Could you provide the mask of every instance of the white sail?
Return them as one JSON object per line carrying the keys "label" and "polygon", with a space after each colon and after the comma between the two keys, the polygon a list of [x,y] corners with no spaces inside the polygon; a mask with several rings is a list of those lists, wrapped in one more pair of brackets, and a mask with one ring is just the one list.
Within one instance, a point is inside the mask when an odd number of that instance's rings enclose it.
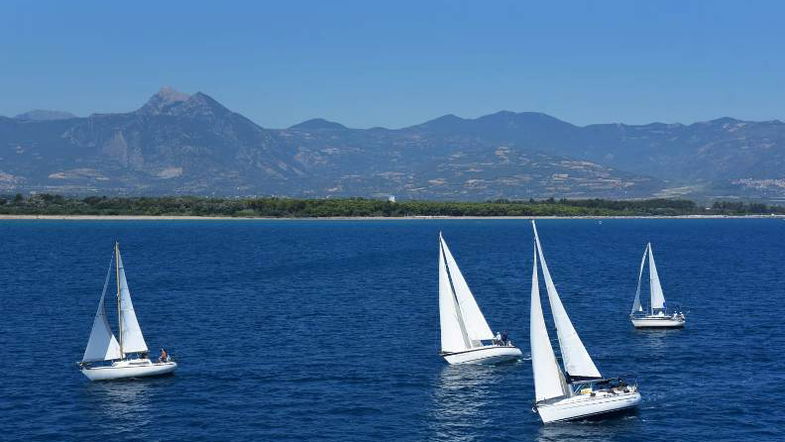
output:
{"label": "white sail", "polygon": [[558,339],[565,370],[570,377],[597,378],[602,377],[588,353],[570,320],[563,306],[548,269],[547,265],[538,236],[535,222],[532,221],[533,230],[547,290],[549,302],[557,331]]}
{"label": "white sail", "polygon": [[548,399],[567,395],[569,391],[566,387],[564,378],[555,356],[546,327],[540,299],[537,257],[537,253],[535,249],[534,254],[531,288],[530,325],[530,337],[531,355],[536,401],[540,401]]}
{"label": "white sail", "polygon": [[650,280],[651,302],[652,314],[655,309],[665,309],[665,300],[653,255],[653,251],[649,242],[648,246],[649,256],[649,270]]}
{"label": "white sail", "polygon": [[110,266],[94,320],[91,332],[82,360],[84,362],[91,362],[120,359],[121,356],[119,344],[110,327],[107,318],[104,305],[104,301],[108,282],[112,267],[110,261]]}
{"label": "white sail", "polygon": [[148,349],[137,320],[125,274],[122,260],[118,247],[116,256],[118,267],[119,289],[121,315],[121,340],[122,344],[121,349],[123,353],[142,352],[147,352]]}
{"label": "white sail", "polygon": [[649,250],[650,244],[647,244],[646,248],[642,257],[641,263],[640,265],[638,281],[636,291],[635,297],[631,313],[632,314],[643,311],[642,306],[640,302],[640,298],[641,284],[643,271],[645,264],[646,259]]}
{"label": "white sail", "polygon": [[445,254],[445,247],[440,234],[439,261],[439,309],[440,315],[441,349],[444,352],[454,352],[465,351],[471,347],[459,310],[458,302],[455,296],[446,263]]}
{"label": "white sail", "polygon": [[478,306],[475,299],[443,238],[441,238],[441,242],[445,257],[447,267],[454,292],[459,307],[458,311],[463,321],[464,326],[472,347],[482,346],[481,340],[492,340],[494,336],[484,316]]}

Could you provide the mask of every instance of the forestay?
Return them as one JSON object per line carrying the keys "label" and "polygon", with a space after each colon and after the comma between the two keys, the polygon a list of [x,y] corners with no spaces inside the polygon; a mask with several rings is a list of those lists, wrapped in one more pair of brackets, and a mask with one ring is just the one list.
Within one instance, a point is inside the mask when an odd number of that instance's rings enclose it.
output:
{"label": "forestay", "polygon": [[440,234],[439,261],[439,300],[441,343],[441,350],[444,352],[457,352],[466,350],[471,347],[460,313],[458,303],[453,291],[452,284],[448,271],[445,256],[445,246]]}
{"label": "forestay", "polygon": [[565,383],[563,374],[558,365],[547,330],[540,299],[538,272],[537,249],[534,253],[531,286],[530,329],[530,335],[531,357],[535,390],[536,402],[548,399],[567,395],[569,391]]}
{"label": "forestay", "polygon": [[652,314],[655,309],[665,309],[665,300],[653,255],[653,251],[650,244],[648,245],[649,257],[649,270],[650,280],[651,302]]}
{"label": "forestay", "polygon": [[120,295],[122,346],[122,353],[143,352],[147,352],[148,348],[146,344],[137,320],[125,274],[122,260],[118,247],[117,254],[118,272]]}
{"label": "forestay", "polygon": [[602,377],[588,353],[569,318],[563,306],[548,269],[539,239],[535,222],[532,223],[537,250],[541,264],[550,306],[557,332],[558,339],[565,370],[570,377],[592,378],[598,378]]}
{"label": "forestay", "polygon": [[458,312],[463,320],[463,324],[472,348],[482,346],[481,340],[492,340],[494,336],[489,326],[464,278],[445,241],[441,237],[441,241],[447,268],[452,285],[453,291],[458,304]]}
{"label": "forestay", "polygon": [[92,327],[91,333],[82,359],[83,362],[91,362],[120,359],[121,356],[119,344],[111,329],[105,312],[104,301],[106,292],[112,269],[112,263],[110,260],[110,265],[105,282],[104,286]]}

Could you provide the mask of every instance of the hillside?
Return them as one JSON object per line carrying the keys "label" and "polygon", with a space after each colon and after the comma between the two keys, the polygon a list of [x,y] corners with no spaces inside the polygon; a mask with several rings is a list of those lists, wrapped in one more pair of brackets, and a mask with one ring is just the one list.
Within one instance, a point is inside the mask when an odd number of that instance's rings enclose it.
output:
{"label": "hillside", "polygon": [[41,111],[14,118],[0,117],[0,193],[35,192],[73,194],[152,195],[181,194],[229,196],[278,195],[297,197],[360,196],[375,197],[390,195],[411,199],[470,200],[543,198],[635,198],[657,196],[779,198],[785,195],[785,124],[779,121],[747,122],[726,118],[688,125],[655,123],[647,125],[602,124],[579,127],[541,113],[504,111],[471,120],[449,115],[403,129],[350,129],[339,123],[315,118],[285,129],[265,129],[200,92],[189,95],[165,87],[135,111],[115,114],[95,114],[81,118],[65,113]]}

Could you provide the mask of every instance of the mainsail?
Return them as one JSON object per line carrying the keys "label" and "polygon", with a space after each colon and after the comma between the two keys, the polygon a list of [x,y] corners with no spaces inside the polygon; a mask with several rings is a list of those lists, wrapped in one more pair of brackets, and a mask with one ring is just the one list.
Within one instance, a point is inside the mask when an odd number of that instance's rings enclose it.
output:
{"label": "mainsail", "polygon": [[548,269],[539,239],[535,223],[532,219],[532,223],[537,251],[541,264],[551,311],[557,331],[558,339],[565,370],[569,377],[576,378],[601,378],[602,376],[592,360],[570,320],[563,306]]}
{"label": "mainsail", "polygon": [[124,353],[141,352],[147,352],[148,348],[146,344],[137,320],[125,274],[123,264],[118,245],[116,248],[117,270],[119,293],[119,300],[121,323],[120,327],[121,339],[121,351]]}
{"label": "mainsail", "polygon": [[566,385],[563,374],[558,365],[550,340],[545,323],[540,298],[538,274],[537,250],[534,251],[531,291],[530,324],[530,338],[531,354],[536,402],[556,397],[568,395],[569,390]]}
{"label": "mainsail", "polygon": [[82,360],[84,362],[92,362],[119,359],[122,357],[120,351],[120,346],[109,325],[105,310],[104,303],[105,296],[112,269],[112,261],[110,265],[96,314],[94,320],[91,332]]}
{"label": "mainsail", "polygon": [[640,302],[640,298],[641,284],[643,271],[650,246],[650,242],[646,248],[642,257],[639,272],[639,276],[636,291],[635,297],[631,313],[632,314],[643,311],[642,306]]}
{"label": "mainsail", "polygon": [[[493,334],[447,245],[440,233],[440,312],[442,316],[442,339],[443,351],[460,351],[475,347],[483,346],[481,340],[489,340],[494,338]],[[455,350],[456,346],[450,345],[451,349],[444,348],[445,313],[449,316],[454,308],[457,323],[459,327],[455,328],[451,323],[453,319],[447,318],[448,334],[452,335],[457,331],[461,332],[462,348]],[[447,342],[457,342],[454,336],[448,336]],[[453,297],[452,307],[449,307],[448,297]]]}
{"label": "mainsail", "polygon": [[653,255],[653,251],[649,242],[648,246],[649,268],[651,299],[651,310],[653,314],[655,309],[665,309],[665,301],[663,292],[657,270]]}

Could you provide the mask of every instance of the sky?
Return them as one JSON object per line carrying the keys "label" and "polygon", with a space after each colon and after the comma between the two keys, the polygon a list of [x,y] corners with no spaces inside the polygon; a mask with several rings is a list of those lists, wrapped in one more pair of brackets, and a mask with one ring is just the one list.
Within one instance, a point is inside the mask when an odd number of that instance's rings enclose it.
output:
{"label": "sky", "polygon": [[233,1],[211,2],[179,1],[44,1],[6,0],[0,3],[0,115],[12,116],[31,109],[64,110],[83,116],[96,112],[126,112],[137,108],[165,84],[187,93],[201,91],[266,128],[287,127],[310,118],[321,117],[359,128],[379,126],[397,128],[420,123],[450,113],[469,119],[501,110],[544,112],[578,125],[612,122],[642,124],[656,121],[691,123],[725,116],[753,120],[785,119],[785,2],[773,1],[496,1]]}

